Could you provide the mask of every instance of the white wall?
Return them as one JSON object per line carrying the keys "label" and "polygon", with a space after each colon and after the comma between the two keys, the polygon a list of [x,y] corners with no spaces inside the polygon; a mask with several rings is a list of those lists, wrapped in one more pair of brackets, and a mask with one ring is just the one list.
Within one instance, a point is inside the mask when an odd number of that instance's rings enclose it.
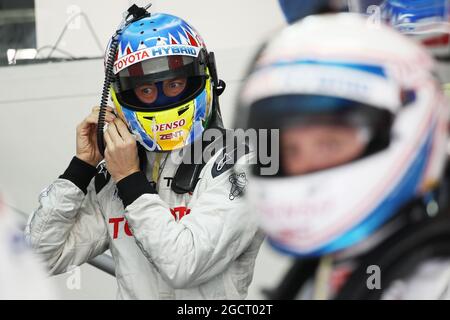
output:
{"label": "white wall", "polygon": [[[97,59],[84,61],[7,67],[0,68],[0,136],[1,163],[0,170],[0,183],[12,203],[21,210],[30,213],[36,205],[38,193],[64,170],[74,153],[75,147],[75,127],[99,101],[103,78],[103,60]],[[233,115],[235,98],[246,67],[260,41],[285,24],[276,0],[217,1],[197,0],[156,0],[153,7],[154,11],[170,13],[184,17],[201,33],[209,49],[216,52],[219,74],[227,83],[227,89],[221,100],[225,123],[230,125]],[[57,1],[45,0],[36,0],[38,47],[54,43],[70,14],[68,7],[75,5],[88,15],[104,47],[120,20],[121,14],[128,6],[131,1],[119,0],[112,1],[64,0]],[[66,284],[69,274],[57,276],[61,297],[67,299],[102,299],[114,298],[116,288],[115,279],[88,265],[81,267],[82,283],[81,290],[68,290]],[[250,289],[249,298],[261,298],[260,289],[274,286],[289,265],[289,259],[274,252],[264,244],[257,261],[254,282]],[[99,53],[83,19],[68,30],[61,47],[75,55],[98,56]],[[137,1],[141,5],[147,1]]]}

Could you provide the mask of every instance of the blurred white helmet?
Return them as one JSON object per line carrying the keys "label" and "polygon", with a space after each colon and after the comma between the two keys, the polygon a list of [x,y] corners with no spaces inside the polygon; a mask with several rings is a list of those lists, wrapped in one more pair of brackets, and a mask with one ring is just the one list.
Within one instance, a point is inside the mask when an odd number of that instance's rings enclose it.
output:
{"label": "blurred white helmet", "polygon": [[[440,181],[446,159],[448,104],[433,74],[434,61],[427,51],[406,37],[383,25],[375,26],[359,15],[344,13],[308,17],[274,35],[261,52],[242,88],[238,113],[243,122],[240,127],[280,129],[280,170],[276,176],[261,176],[257,165],[253,170],[254,176],[248,188],[248,198],[272,244],[282,251],[301,256],[315,256],[330,253],[357,244],[378,230],[406,204],[432,190]],[[341,141],[331,145],[317,143],[311,147],[319,151],[308,169],[301,168],[302,161],[295,162],[289,145],[311,133],[313,129],[327,127],[339,128],[341,137],[349,136],[362,147],[348,160],[330,161],[342,147]],[[347,144],[347,149],[351,151],[353,144]]]}
{"label": "blurred white helmet", "polygon": [[44,267],[25,242],[23,231],[19,229],[17,220],[5,203],[2,195],[0,192],[0,300],[21,299],[53,299],[57,298],[53,282],[47,278]]}

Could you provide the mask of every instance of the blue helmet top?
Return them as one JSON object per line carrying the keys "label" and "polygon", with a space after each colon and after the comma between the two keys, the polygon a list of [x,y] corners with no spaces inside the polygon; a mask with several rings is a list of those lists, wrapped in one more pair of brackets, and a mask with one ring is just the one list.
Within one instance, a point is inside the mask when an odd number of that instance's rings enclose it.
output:
{"label": "blue helmet top", "polygon": [[279,3],[287,21],[290,24],[307,16],[318,13],[331,10],[332,9],[330,0],[279,0]]}
{"label": "blue helmet top", "polygon": [[195,47],[206,47],[202,39],[196,30],[181,18],[167,14],[156,13],[132,23],[125,28],[119,38],[120,44],[119,53],[126,53],[126,50],[136,51],[143,48],[149,48],[164,45],[173,45],[178,44],[183,45],[187,45]]}

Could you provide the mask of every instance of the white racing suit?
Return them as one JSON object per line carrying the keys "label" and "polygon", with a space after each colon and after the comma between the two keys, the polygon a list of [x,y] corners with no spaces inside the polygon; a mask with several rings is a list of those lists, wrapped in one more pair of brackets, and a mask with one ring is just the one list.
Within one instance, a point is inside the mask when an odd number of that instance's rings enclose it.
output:
{"label": "white racing suit", "polygon": [[400,279],[393,282],[391,286],[383,293],[382,298],[388,300],[450,300],[450,259],[431,259],[420,264],[413,273],[412,275],[404,279]]}
{"label": "white racing suit", "polygon": [[46,276],[44,267],[33,254],[24,241],[22,231],[18,228],[18,224],[9,210],[6,210],[6,206],[3,202],[0,195],[0,300],[19,299],[52,299],[56,297],[53,285],[48,280]]}
{"label": "white racing suit", "polygon": [[[386,288],[374,286],[372,290],[382,290],[381,299],[386,300],[450,300],[450,260],[436,258],[427,260],[421,263],[413,270],[411,275],[394,281]],[[353,268],[351,262],[332,267],[327,271],[319,267],[315,274],[314,278],[309,280],[297,296],[296,299],[305,300],[315,299],[316,300],[333,299],[335,294],[347,280]],[[367,276],[367,282],[375,284],[370,278],[374,273],[369,269]],[[383,277],[383,270],[380,270],[380,277]]]}
{"label": "white racing suit", "polygon": [[[371,237],[351,248],[346,249],[338,253],[327,256],[321,258],[316,270],[300,291],[296,298],[299,299],[315,299],[319,300],[336,298],[336,295],[349,280],[351,275],[358,267],[362,267],[366,275],[362,283],[356,284],[366,286],[372,290],[379,290],[381,294],[380,298],[384,300],[450,300],[450,259],[447,257],[424,257],[423,261],[411,266],[405,275],[392,281],[386,288],[381,285],[381,280],[386,274],[387,270],[372,268],[377,265],[361,265],[358,261],[358,256],[365,252],[369,252],[375,246],[384,240],[386,235],[393,231],[392,230],[387,233],[382,229]],[[407,252],[403,252],[403,259],[407,259]]]}
{"label": "white racing suit", "polygon": [[[247,181],[244,173],[245,183],[237,185],[235,173],[220,150],[207,162],[200,173],[198,183],[192,193],[178,194],[171,190],[171,184],[179,163],[168,154],[147,152],[147,170],[136,173],[123,179],[116,185],[103,166],[96,169],[74,157],[65,173],[45,190],[39,196],[40,205],[29,220],[26,235],[33,248],[46,259],[52,274],[64,273],[69,267],[81,264],[109,249],[115,262],[118,290],[117,299],[245,299],[252,278],[255,260],[264,237],[258,229],[254,216],[247,211],[245,200],[241,197]],[[239,161],[249,160],[246,154]]]}

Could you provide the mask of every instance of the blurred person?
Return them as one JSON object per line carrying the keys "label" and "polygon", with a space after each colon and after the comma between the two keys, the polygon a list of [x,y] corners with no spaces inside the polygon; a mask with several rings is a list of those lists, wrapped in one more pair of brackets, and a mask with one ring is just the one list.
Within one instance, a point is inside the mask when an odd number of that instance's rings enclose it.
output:
{"label": "blurred person", "polygon": [[[232,187],[233,163],[228,160],[225,148],[213,149],[215,142],[202,139],[208,129],[219,129],[224,132],[218,101],[225,84],[216,77],[214,57],[208,53],[204,41],[196,30],[183,19],[164,13],[145,14],[127,25],[119,33],[117,52],[114,52],[114,80],[111,93],[115,108],[108,107],[105,116],[107,127],[103,135],[106,143],[104,162],[96,141],[99,106],[77,127],[77,144],[76,155],[65,172],[40,196],[40,206],[30,219],[26,234],[34,249],[46,259],[52,274],[64,273],[69,266],[82,264],[109,249],[115,262],[118,291],[117,297],[123,299],[244,299],[252,279],[254,264],[263,236],[239,194],[231,194]],[[194,145],[215,150],[214,155],[205,163],[180,162]],[[234,161],[246,161],[248,154]]]}
{"label": "blurred person", "polygon": [[55,292],[46,276],[44,267],[32,253],[30,249],[26,244],[23,234],[19,227],[19,224],[8,208],[1,194],[0,195],[0,300],[23,299],[51,299],[55,298]]}
{"label": "blurred person", "polygon": [[280,130],[280,171],[274,176],[262,176],[262,163],[251,168],[252,185],[247,189],[248,199],[271,243],[277,250],[295,257],[296,261],[279,290],[271,293],[272,298],[284,298],[288,295],[302,299],[450,299],[450,219],[448,201],[449,194],[446,149],[448,138],[448,123],[449,105],[434,75],[435,61],[424,48],[384,25],[375,27],[358,15],[342,13],[310,16],[273,35],[259,54],[243,86],[239,101],[237,127]]}
{"label": "blurred person", "polygon": [[346,1],[342,0],[279,0],[279,4],[285,17],[288,24],[291,24],[309,15],[325,13],[336,12],[347,9],[347,5]]}
{"label": "blurred person", "polygon": [[446,63],[450,55],[450,0],[325,0],[313,1],[279,0],[279,3],[287,22],[291,24],[309,15],[316,14],[337,12],[347,10],[365,15],[371,18],[371,23],[384,23],[392,26],[400,32],[409,36],[426,46],[434,56],[441,63],[437,71],[441,80],[445,84],[450,83],[450,71]]}
{"label": "blurred person", "polygon": [[350,11],[361,13],[365,15],[378,15],[378,19],[427,47],[432,54],[438,61],[438,66],[436,70],[440,80],[444,84],[444,88],[448,91],[450,80],[450,66],[448,63],[450,56],[450,0],[349,0],[348,2]]}

